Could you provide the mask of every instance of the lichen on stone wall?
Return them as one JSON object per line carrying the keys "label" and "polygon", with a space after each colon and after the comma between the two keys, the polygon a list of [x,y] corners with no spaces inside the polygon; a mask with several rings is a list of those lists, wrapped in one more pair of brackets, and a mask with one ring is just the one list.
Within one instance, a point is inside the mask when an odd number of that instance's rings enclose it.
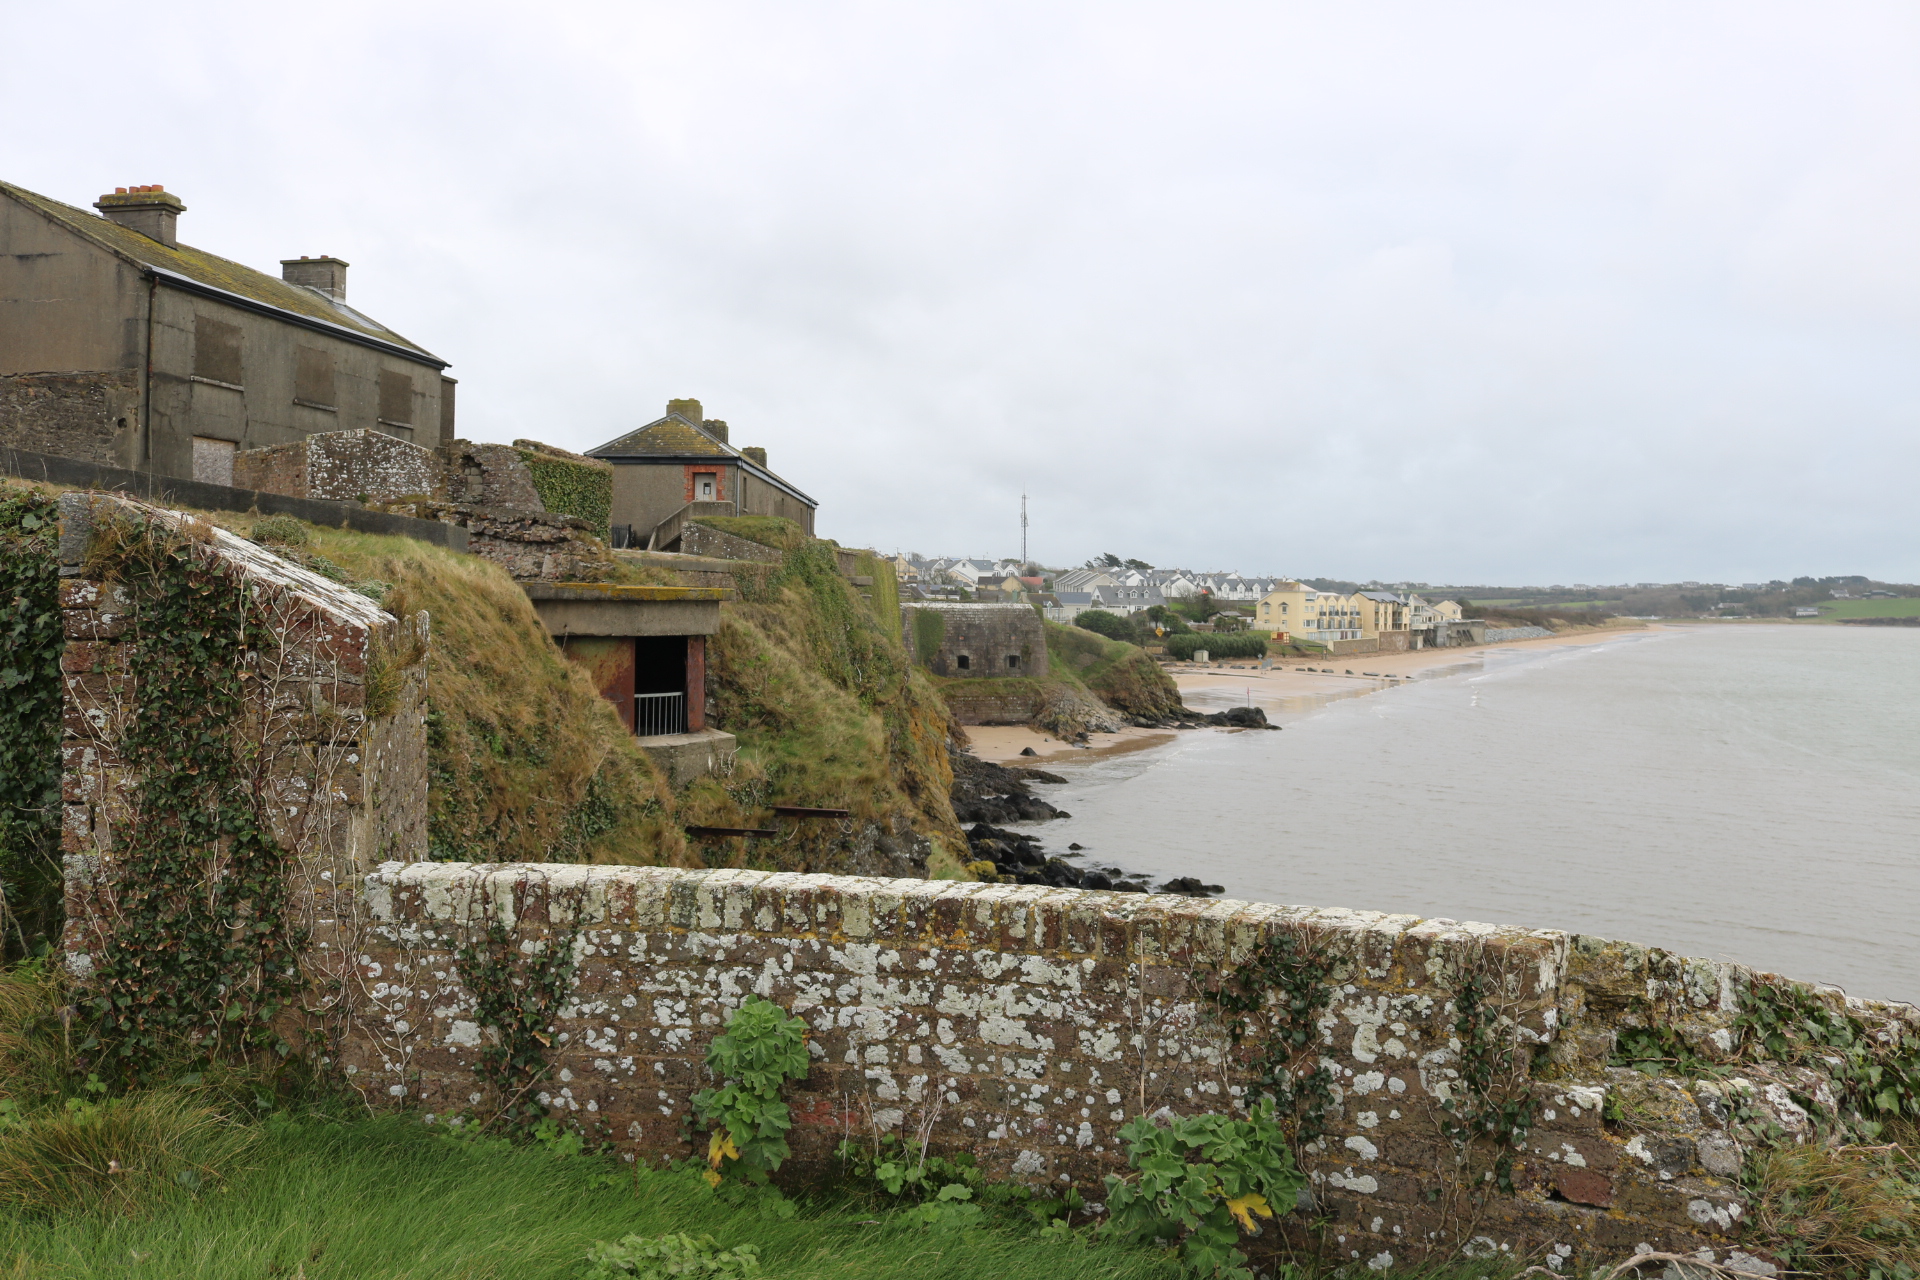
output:
{"label": "lichen on stone wall", "polygon": [[[1641,1244],[1725,1260],[1741,1247],[1748,1202],[1739,1178],[1742,1143],[1706,1085],[1553,1056],[1566,1044],[1590,1046],[1621,1029],[1583,1000],[1580,978],[1668,965],[1669,957],[1564,934],[1368,913],[1020,887],[725,871],[436,867],[382,869],[366,886],[381,942],[368,955],[410,993],[391,1014],[421,1029],[406,1096],[429,1109],[458,1106],[472,1089],[472,999],[443,960],[481,899],[510,914],[523,946],[574,936],[579,978],[554,1027],[554,1079],[542,1100],[552,1115],[612,1132],[621,1148],[653,1157],[688,1155],[683,1126],[705,1046],[750,992],[806,1019],[814,1068],[790,1090],[797,1175],[828,1168],[829,1153],[846,1135],[924,1134],[934,1151],[972,1153],[992,1176],[1090,1190],[1125,1161],[1117,1131],[1130,1117],[1159,1111],[1239,1113],[1262,1090],[1206,996],[1217,974],[1247,964],[1274,937],[1310,946],[1324,998],[1308,1000],[1310,1060],[1325,1082],[1324,1130],[1301,1152],[1313,1209],[1283,1223],[1289,1237],[1335,1261],[1496,1255],[1565,1271],[1617,1260]],[[1743,970],[1686,961],[1688,1004],[1701,1019],[1730,1027],[1742,1014]],[[1488,1104],[1523,1109],[1528,1125],[1462,1136]],[[1911,1014],[1855,1001],[1847,1007],[1872,1028],[1911,1028]],[[353,1071],[374,1092],[395,1078],[371,1054],[348,1052]],[[1749,1102],[1791,1122],[1790,1102],[1761,1092]]]}

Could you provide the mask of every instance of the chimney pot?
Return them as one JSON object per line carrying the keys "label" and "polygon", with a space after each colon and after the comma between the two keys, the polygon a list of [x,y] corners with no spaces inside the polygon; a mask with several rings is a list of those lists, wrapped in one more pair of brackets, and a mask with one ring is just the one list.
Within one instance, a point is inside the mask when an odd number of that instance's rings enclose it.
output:
{"label": "chimney pot", "polygon": [[344,301],[346,295],[345,280],[348,263],[328,255],[313,257],[303,255],[299,258],[282,260],[282,278],[289,283],[312,288],[338,301]]}
{"label": "chimney pot", "polygon": [[101,196],[94,206],[107,219],[170,247],[177,247],[176,228],[178,216],[186,209],[178,195],[167,194],[159,185],[115,189],[113,193]]}

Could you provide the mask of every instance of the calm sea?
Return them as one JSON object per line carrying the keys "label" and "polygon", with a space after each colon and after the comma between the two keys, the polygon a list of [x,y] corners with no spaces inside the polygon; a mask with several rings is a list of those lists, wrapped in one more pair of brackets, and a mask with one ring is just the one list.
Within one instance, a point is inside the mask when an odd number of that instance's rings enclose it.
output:
{"label": "calm sea", "polygon": [[[1920,1001],[1920,630],[1740,625],[1652,631],[1588,646],[1491,650],[1455,668],[1364,696],[1261,700],[1285,732],[1189,733],[1162,749],[1061,767],[1070,784],[1041,790],[1075,817],[1034,827],[1052,853],[1077,840],[1091,858],[1162,876],[1195,875],[1247,900],[1379,910],[1586,932],[1837,984],[1856,995]],[[1248,697],[1236,690],[1188,697],[1191,706],[1217,709]]]}

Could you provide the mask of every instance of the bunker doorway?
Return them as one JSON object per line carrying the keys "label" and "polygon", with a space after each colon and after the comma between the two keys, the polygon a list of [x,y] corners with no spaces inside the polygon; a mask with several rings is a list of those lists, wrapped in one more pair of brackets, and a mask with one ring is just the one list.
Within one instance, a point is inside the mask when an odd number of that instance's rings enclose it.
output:
{"label": "bunker doorway", "polygon": [[705,636],[570,637],[556,637],[568,659],[585,667],[601,696],[613,704],[628,731],[646,739],[704,730]]}

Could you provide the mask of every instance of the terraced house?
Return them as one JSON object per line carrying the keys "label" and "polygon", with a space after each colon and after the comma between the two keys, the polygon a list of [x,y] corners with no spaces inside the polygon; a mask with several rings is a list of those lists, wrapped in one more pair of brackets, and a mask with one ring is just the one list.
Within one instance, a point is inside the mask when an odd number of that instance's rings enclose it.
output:
{"label": "terraced house", "polygon": [[157,185],[120,188],[97,199],[94,213],[0,181],[0,446],[228,485],[236,452],[296,442],[313,433],[368,429],[431,448],[453,439],[454,380],[446,376],[448,362],[348,305],[345,260],[325,255],[287,258],[277,277],[180,242],[176,233],[184,201]]}

